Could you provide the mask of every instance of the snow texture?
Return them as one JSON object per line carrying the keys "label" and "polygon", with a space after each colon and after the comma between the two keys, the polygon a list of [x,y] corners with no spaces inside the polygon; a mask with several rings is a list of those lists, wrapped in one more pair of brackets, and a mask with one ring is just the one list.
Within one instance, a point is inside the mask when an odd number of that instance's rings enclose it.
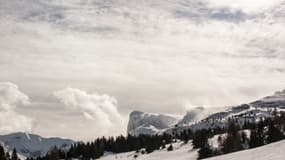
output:
{"label": "snow texture", "polygon": [[229,154],[224,155],[211,158],[208,160],[284,160],[285,154],[284,150],[285,148],[285,140],[282,141],[266,145],[258,148],[246,150]]}
{"label": "snow texture", "polygon": [[174,150],[172,151],[167,151],[166,149],[160,150],[155,151],[149,154],[143,154],[132,152],[123,153],[119,154],[107,154],[98,160],[113,160],[117,159],[124,160],[133,160],[135,155],[137,156],[136,160],[160,160],[158,159],[167,160],[193,160],[197,159],[198,155],[197,150],[193,149],[191,144],[183,144],[183,142],[173,143]]}
{"label": "snow texture", "polygon": [[[117,159],[122,160],[135,160],[134,156],[137,155],[137,160],[157,160],[161,159],[166,160],[193,160],[197,159],[198,155],[197,150],[192,149],[192,147],[190,144],[186,144],[186,145],[181,142],[173,144],[175,150],[168,152],[164,149],[165,150],[154,151],[153,153],[147,154],[142,155],[134,152],[130,152],[118,154],[113,154],[109,153],[104,156],[98,160],[113,160]],[[285,148],[285,140],[278,142],[267,145],[253,149],[246,150],[229,154],[209,158],[209,160],[264,160],[284,160],[285,154],[284,150]]]}

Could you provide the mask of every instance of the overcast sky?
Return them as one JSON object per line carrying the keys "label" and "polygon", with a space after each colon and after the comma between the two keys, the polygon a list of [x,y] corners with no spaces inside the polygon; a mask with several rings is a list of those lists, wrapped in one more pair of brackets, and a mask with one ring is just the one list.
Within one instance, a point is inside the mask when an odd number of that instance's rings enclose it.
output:
{"label": "overcast sky", "polygon": [[27,131],[45,136],[59,136],[86,140],[101,136],[125,134],[128,114],[133,110],[183,115],[188,110],[196,106],[215,107],[221,107],[246,103],[271,94],[275,91],[285,89],[285,2],[279,0],[215,0],[0,0],[0,134],[18,131]]}

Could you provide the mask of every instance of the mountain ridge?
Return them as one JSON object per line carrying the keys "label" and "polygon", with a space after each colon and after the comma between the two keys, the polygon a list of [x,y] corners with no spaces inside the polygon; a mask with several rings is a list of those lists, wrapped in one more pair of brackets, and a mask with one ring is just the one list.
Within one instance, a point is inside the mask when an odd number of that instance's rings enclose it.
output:
{"label": "mountain ridge", "polygon": [[68,149],[71,144],[75,143],[74,141],[70,139],[66,139],[57,137],[53,137],[47,138],[34,134],[27,133],[21,132],[14,132],[16,133],[12,133],[4,135],[0,135],[0,144],[2,144],[7,151],[11,152],[14,148],[17,150],[18,154],[24,157],[37,157],[45,155],[51,148],[55,146],[62,149]]}
{"label": "mountain ridge", "polygon": [[[166,133],[180,132],[186,129],[191,129],[195,130],[199,129],[221,127],[221,128],[226,127],[229,119],[236,119],[237,123],[241,125],[248,122],[254,122],[258,121],[263,118],[272,117],[275,109],[280,110],[285,110],[285,88],[284,90],[275,92],[273,95],[267,96],[255,101],[248,103],[238,105],[224,108],[228,108],[222,111],[217,111],[207,115],[205,113],[205,117],[201,118],[201,115],[198,119],[197,117],[204,112],[208,108],[202,107],[197,107],[191,110],[187,111],[186,115],[184,115],[182,119],[178,119],[176,123],[168,126],[160,126],[162,127],[156,126],[155,128],[148,124],[150,122],[147,120],[148,116],[144,117],[144,121],[139,121],[141,122],[138,128],[140,127],[144,129],[136,129],[136,133],[130,132],[129,126],[127,131],[130,135],[139,135],[143,134],[152,135]],[[129,125],[133,125],[132,121],[136,121],[138,117],[132,116],[132,114],[137,113],[143,114],[158,115],[158,114],[147,113],[139,111],[135,111],[130,114]],[[146,121],[148,123],[142,123]],[[145,131],[148,130],[149,132]]]}

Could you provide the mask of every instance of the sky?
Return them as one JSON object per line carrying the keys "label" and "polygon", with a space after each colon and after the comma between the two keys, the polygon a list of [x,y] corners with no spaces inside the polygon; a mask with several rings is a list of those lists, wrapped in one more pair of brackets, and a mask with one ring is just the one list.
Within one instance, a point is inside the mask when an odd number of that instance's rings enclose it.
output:
{"label": "sky", "polygon": [[230,106],[250,102],[284,89],[285,71],[285,1],[279,0],[261,0],[257,2],[253,0],[148,0],[0,0],[0,133],[5,134],[20,131],[25,131],[46,136],[57,136],[83,140],[95,139],[95,137],[125,134],[129,113],[134,110],[182,115],[193,108],[203,106],[207,108]]}

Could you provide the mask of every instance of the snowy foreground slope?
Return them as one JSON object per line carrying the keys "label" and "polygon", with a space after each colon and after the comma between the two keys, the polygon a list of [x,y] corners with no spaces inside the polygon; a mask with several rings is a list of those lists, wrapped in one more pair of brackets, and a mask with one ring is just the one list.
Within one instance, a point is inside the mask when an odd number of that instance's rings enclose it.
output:
{"label": "snowy foreground slope", "polygon": [[[247,150],[237,152],[220,156],[214,157],[207,159],[208,160],[284,160],[285,158],[285,140],[282,141],[263,146],[258,148]],[[141,155],[143,154],[138,154],[137,160],[196,160],[198,156],[197,150],[192,149],[192,147],[190,144],[184,145],[183,142],[179,142],[181,143],[175,143],[174,146],[174,150],[169,152],[165,150],[155,151],[153,153]],[[114,154],[107,154],[103,157],[98,160],[117,160],[115,159],[124,160],[135,160],[134,155],[137,153],[133,152],[126,152],[128,153]]]}
{"label": "snowy foreground slope", "polygon": [[246,150],[233,153],[215,157],[211,158],[208,159],[211,160],[284,160],[285,158],[285,140],[270,144],[260,147],[253,149]]}
{"label": "snowy foreground slope", "polygon": [[174,150],[172,151],[168,151],[165,149],[161,150],[157,150],[151,153],[147,154],[138,154],[134,152],[130,152],[118,154],[107,154],[98,160],[117,160],[115,159],[124,160],[131,160],[135,159],[134,156],[136,155],[139,157],[135,158],[138,160],[182,160],[196,160],[198,156],[197,150],[193,149],[191,144],[190,143],[185,145],[183,142],[181,142],[173,144]]}

